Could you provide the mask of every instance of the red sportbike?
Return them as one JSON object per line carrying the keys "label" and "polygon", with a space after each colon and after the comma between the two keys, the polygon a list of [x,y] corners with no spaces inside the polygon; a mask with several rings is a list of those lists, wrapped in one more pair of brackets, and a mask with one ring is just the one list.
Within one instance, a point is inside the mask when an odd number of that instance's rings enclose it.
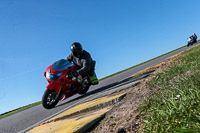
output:
{"label": "red sportbike", "polygon": [[70,62],[64,59],[62,59],[58,61],[49,66],[45,71],[44,75],[47,80],[49,83],[46,90],[45,91],[42,98],[42,104],[44,108],[49,109],[50,109],[56,106],[57,103],[61,100],[63,100],[77,93],[81,94],[85,94],[88,90],[90,85],[89,83],[89,79],[90,78],[86,77],[83,78],[81,84],[80,81],[77,81],[77,77],[76,77],[72,74],[77,71],[79,68],[74,65]]}

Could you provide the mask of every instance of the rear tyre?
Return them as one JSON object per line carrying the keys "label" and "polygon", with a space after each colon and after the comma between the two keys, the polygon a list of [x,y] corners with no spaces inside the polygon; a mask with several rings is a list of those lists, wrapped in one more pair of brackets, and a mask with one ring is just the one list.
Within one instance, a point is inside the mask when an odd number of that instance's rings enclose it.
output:
{"label": "rear tyre", "polygon": [[61,93],[62,95],[61,91],[59,94],[56,94],[55,90],[49,90],[47,88],[43,95],[42,100],[42,104],[44,108],[49,109],[50,109],[56,106],[56,105],[59,101],[61,97]]}
{"label": "rear tyre", "polygon": [[86,94],[89,89],[89,88],[91,85],[88,81],[88,79],[86,77],[84,80],[83,78],[82,87],[78,90],[78,94],[82,95]]}

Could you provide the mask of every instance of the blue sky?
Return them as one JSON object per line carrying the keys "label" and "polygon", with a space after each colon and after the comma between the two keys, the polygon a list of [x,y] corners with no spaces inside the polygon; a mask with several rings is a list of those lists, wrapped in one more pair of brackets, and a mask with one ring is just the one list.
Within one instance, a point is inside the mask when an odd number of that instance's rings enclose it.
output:
{"label": "blue sky", "polygon": [[13,109],[35,102],[40,101],[46,86],[47,82],[43,75],[46,68],[55,61],[67,57],[70,53],[70,45],[75,41],[80,42],[86,50],[90,52],[94,60],[97,60],[96,72],[99,78],[101,78],[145,61],[180,47],[187,44],[187,37],[195,32],[199,37],[200,33],[199,10],[200,1],[196,0],[115,0],[25,0],[0,0],[0,91],[0,114]]}

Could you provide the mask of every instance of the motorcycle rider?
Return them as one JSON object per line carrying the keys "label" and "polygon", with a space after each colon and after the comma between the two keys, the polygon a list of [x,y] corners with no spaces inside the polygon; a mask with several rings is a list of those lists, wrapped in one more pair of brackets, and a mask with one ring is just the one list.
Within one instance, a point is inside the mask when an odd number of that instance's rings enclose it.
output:
{"label": "motorcycle rider", "polygon": [[74,76],[78,78],[78,79],[82,84],[82,79],[86,76],[88,76],[90,81],[91,86],[92,85],[96,85],[98,84],[98,80],[95,72],[95,66],[96,62],[92,59],[90,54],[85,50],[83,50],[82,45],[78,42],[74,42],[73,44],[72,42],[70,49],[72,53],[67,57],[67,60],[71,62],[74,62],[72,63],[80,68],[77,72],[73,73]]}
{"label": "motorcycle rider", "polygon": [[197,41],[197,35],[194,33],[192,36],[194,40],[194,43],[198,42]]}

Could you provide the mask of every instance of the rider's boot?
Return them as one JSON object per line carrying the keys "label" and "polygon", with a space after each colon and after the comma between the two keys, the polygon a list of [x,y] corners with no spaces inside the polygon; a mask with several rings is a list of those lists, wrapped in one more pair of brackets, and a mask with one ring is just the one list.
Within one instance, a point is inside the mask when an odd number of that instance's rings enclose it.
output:
{"label": "rider's boot", "polygon": [[99,82],[97,77],[95,73],[91,76],[89,76],[89,77],[91,83],[91,85],[98,85]]}

